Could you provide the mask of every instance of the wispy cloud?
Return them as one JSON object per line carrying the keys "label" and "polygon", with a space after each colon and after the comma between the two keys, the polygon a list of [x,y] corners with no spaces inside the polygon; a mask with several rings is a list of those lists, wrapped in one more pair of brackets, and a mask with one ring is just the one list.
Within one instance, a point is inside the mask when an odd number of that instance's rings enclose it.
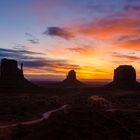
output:
{"label": "wispy cloud", "polygon": [[25,35],[29,37],[33,37],[33,35],[29,33],[25,33]]}
{"label": "wispy cloud", "polygon": [[44,54],[42,53],[40,53],[26,50],[18,49],[10,49],[0,48],[0,59],[6,58],[10,59],[14,59],[18,61],[18,62],[22,62],[24,63],[24,67],[26,68],[30,68],[41,69],[41,67],[45,65],[45,62],[43,61],[47,61],[43,58]]}
{"label": "wispy cloud", "polygon": [[[71,64],[71,62],[67,60],[61,59],[53,59],[48,57],[46,58],[43,53],[34,52],[25,50],[21,50],[9,49],[0,48],[0,59],[7,58],[11,59],[15,59],[20,62],[24,62],[23,63],[26,70],[27,68],[33,72],[31,73],[37,73],[41,71],[42,70],[46,71],[46,73],[49,72],[63,72],[63,73],[71,69],[77,69],[75,70],[81,69],[79,65]],[[37,69],[39,70],[38,72],[36,71]],[[34,69],[34,72],[31,70]],[[40,56],[37,56],[38,55]]]}
{"label": "wispy cloud", "polygon": [[27,41],[31,42],[33,44],[39,44],[39,40],[35,39],[28,39]]}
{"label": "wispy cloud", "polygon": [[[101,39],[106,39],[113,38],[113,37],[121,34],[126,35],[138,35],[140,30],[139,26],[140,22],[140,20],[137,18],[132,18],[116,17],[105,18],[97,21],[92,21],[79,26],[79,28],[80,29],[76,32],[82,35],[88,36],[91,37],[95,37]],[[78,30],[78,27],[76,27],[77,28]]]}
{"label": "wispy cloud", "polygon": [[24,59],[22,60],[27,59],[33,59],[34,57],[32,56],[37,55],[45,55],[43,53],[35,52],[26,50],[16,49],[10,49],[0,48],[0,53],[1,51],[0,56],[0,58],[5,58],[3,57],[10,58],[19,59],[21,60]]}
{"label": "wispy cloud", "polygon": [[33,44],[39,44],[40,43],[39,40],[40,39],[38,39],[33,35],[30,33],[25,33],[26,36],[30,38],[26,40]]}
{"label": "wispy cloud", "polygon": [[109,39],[117,36],[118,35],[136,35],[140,34],[140,29],[139,24],[140,26],[140,19],[137,17],[140,17],[140,1],[134,1],[136,0],[132,1],[134,2],[126,1],[121,5],[112,2],[112,4],[103,4],[96,2],[92,4],[94,5],[90,5],[86,8],[93,10],[95,16],[97,15],[97,17],[94,17],[93,18],[92,13],[88,20],[80,21],[79,20],[79,24],[76,25],[71,28],[75,33],[76,35],[80,35],[88,37],[94,37],[98,39]]}
{"label": "wispy cloud", "polygon": [[67,48],[67,50],[69,50],[71,52],[77,53],[81,55],[83,55],[90,56],[94,54],[95,53],[94,49],[95,50],[93,47],[85,46],[81,47],[77,47]]}
{"label": "wispy cloud", "polygon": [[140,49],[140,36],[138,35],[132,35],[128,36],[123,36],[119,37],[116,41],[116,47],[121,48],[123,48],[131,50],[139,51]]}
{"label": "wispy cloud", "polygon": [[127,54],[128,55],[124,54],[117,53],[116,52],[112,54],[112,56],[119,59],[120,61],[120,59],[123,60],[127,61],[125,60],[130,61],[128,60],[132,61],[136,61],[140,60],[140,57],[133,55],[129,55]]}

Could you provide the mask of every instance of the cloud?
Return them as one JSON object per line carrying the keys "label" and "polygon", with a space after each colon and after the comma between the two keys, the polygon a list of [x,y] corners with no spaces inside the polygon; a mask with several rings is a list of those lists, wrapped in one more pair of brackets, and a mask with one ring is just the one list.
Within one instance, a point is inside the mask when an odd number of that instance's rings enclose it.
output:
{"label": "cloud", "polygon": [[38,54],[43,55],[43,53],[36,52],[25,50],[18,49],[20,50],[16,49],[10,49],[0,48],[0,52],[3,53],[1,52],[13,53],[26,54]]}
{"label": "cloud", "polygon": [[33,35],[29,33],[25,33],[25,35],[29,37],[33,37]]}
{"label": "cloud", "polygon": [[140,26],[139,28],[140,23],[140,19],[136,18],[132,18],[116,17],[108,17],[95,21],[91,21],[82,25],[77,26],[76,28],[78,29],[77,32],[77,33],[82,35],[91,37],[95,37],[99,39],[108,39],[113,38],[113,37],[121,34],[126,35],[136,35],[140,34]]}
{"label": "cloud", "polygon": [[112,56],[111,54],[112,58],[110,59],[110,63],[111,62],[114,64],[120,65],[125,64],[123,65],[127,64],[130,65],[131,63],[131,65],[135,64],[135,65],[139,63],[140,57],[134,53],[133,54],[131,53],[127,53],[125,54],[117,52],[112,52]]}
{"label": "cloud", "polygon": [[140,39],[131,39],[133,40],[129,40],[119,44],[119,47],[132,50],[140,51]]}
{"label": "cloud", "polygon": [[39,44],[39,41],[35,39],[28,39],[27,41],[31,42],[33,44]]}
{"label": "cloud", "polygon": [[73,69],[71,68],[75,69],[79,69],[80,68],[79,65],[74,65],[69,63],[69,61],[65,60],[58,60],[48,58],[48,59],[43,58],[45,59],[41,58],[36,58],[38,59],[31,60],[27,60],[23,61],[26,67],[44,67],[45,69],[52,68],[56,68],[61,69],[59,68],[68,69]]}
{"label": "cloud", "polygon": [[66,49],[72,52],[77,53],[78,53],[82,55],[90,56],[94,54],[94,52],[95,52],[93,47],[85,46],[81,47],[76,47],[68,48]]}
{"label": "cloud", "polygon": [[130,61],[128,60],[132,61],[136,61],[140,60],[140,57],[134,55],[130,55],[122,54],[114,52],[112,55],[112,56],[116,58],[121,59],[121,61],[124,60]]}
{"label": "cloud", "polygon": [[21,59],[19,60],[29,59],[33,59],[34,57],[32,56],[37,55],[43,55],[45,54],[41,53],[30,51],[18,49],[10,49],[0,48],[0,53],[1,51],[0,56],[0,58],[6,58],[4,57],[8,58]]}
{"label": "cloud", "polygon": [[25,70],[28,71],[27,74],[31,69],[32,73],[40,73],[40,71],[43,71],[47,73],[47,72],[51,72],[55,73],[60,72],[64,73],[65,72],[72,69],[77,69],[75,70],[81,69],[79,65],[71,64],[71,62],[67,60],[53,59],[48,57],[46,58],[43,53],[39,53],[25,50],[21,50],[9,49],[0,48],[0,59],[6,58],[13,59],[17,60],[19,62],[23,62]]}
{"label": "cloud", "polygon": [[48,59],[50,58],[46,59],[39,58],[32,60],[26,60],[22,61],[26,70],[27,70],[26,73],[27,74],[29,74],[31,72],[33,74],[50,74],[50,73],[54,75],[60,75],[64,74],[70,70],[73,69],[78,70],[83,69],[78,65],[72,64],[68,61],[66,60],[62,60]]}
{"label": "cloud", "polygon": [[119,35],[136,35],[140,34],[140,19],[137,17],[140,17],[140,0],[139,3],[134,3],[126,2],[123,4],[119,6],[114,4],[115,5],[106,4],[108,5],[97,4],[88,6],[88,8],[93,10],[97,13],[98,17],[97,18],[95,13],[94,16],[96,17],[94,17],[91,15],[89,20],[82,21],[82,23],[80,20],[79,24],[75,25],[75,27],[71,28],[75,31],[75,35],[76,34],[92,38],[103,39],[111,39]]}
{"label": "cloud", "polygon": [[27,36],[31,38],[26,40],[33,44],[39,44],[39,39],[38,39],[30,33],[25,33],[26,37]]}
{"label": "cloud", "polygon": [[140,36],[135,35],[137,36],[133,35],[131,36],[122,36],[117,39],[116,44],[117,47],[131,50],[139,51],[140,49]]}
{"label": "cloud", "polygon": [[48,27],[46,31],[44,32],[43,33],[43,34],[53,36],[57,36],[68,40],[69,39],[73,38],[75,36],[73,34],[66,29],[58,27]]}

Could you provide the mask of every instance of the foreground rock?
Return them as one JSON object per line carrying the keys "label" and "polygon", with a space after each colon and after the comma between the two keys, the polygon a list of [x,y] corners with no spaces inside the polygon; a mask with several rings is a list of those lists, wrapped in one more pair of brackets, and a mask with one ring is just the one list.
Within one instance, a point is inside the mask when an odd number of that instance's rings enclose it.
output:
{"label": "foreground rock", "polygon": [[62,83],[63,85],[68,86],[84,86],[84,84],[78,80],[77,80],[76,76],[76,72],[74,70],[70,70],[72,71],[69,71],[68,76],[67,74],[66,78]]}
{"label": "foreground rock", "polygon": [[24,89],[32,89],[36,87],[35,85],[30,82],[26,79],[25,78],[23,72],[23,64],[21,64],[21,68],[19,70],[18,66],[18,62],[16,60],[8,59],[3,59],[1,60],[0,75],[0,88],[4,90],[19,89],[23,90]]}
{"label": "foreground rock", "polygon": [[131,89],[136,88],[140,88],[140,82],[139,84],[136,80],[136,72],[133,66],[129,65],[121,65],[114,70],[114,75],[113,82],[112,82],[106,86],[109,86],[107,87],[118,88],[124,88],[129,89],[133,88]]}

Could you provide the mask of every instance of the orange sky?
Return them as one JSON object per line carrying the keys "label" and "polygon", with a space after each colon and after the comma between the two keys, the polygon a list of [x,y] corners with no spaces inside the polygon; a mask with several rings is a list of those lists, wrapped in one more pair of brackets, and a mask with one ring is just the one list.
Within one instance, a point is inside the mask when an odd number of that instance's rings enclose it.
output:
{"label": "orange sky", "polygon": [[105,79],[112,78],[114,68],[121,64],[126,64],[133,65],[137,70],[140,74],[139,63],[139,54],[140,44],[139,31],[134,29],[140,24],[140,20],[131,18],[128,18],[120,20],[115,19],[109,20],[103,23],[100,20],[100,26],[98,22],[92,26],[92,23],[87,24],[87,28],[86,25],[68,25],[70,29],[70,33],[74,35],[74,37],[66,40],[56,39],[50,38],[49,45],[53,47],[48,48],[43,47],[48,44],[47,40],[42,40],[39,49],[35,50],[44,53],[43,57],[47,57],[51,58],[64,60],[68,60],[68,66],[56,64],[53,65],[53,71],[45,70],[45,67],[47,70],[47,65],[41,70],[32,70],[32,68],[25,70],[25,73],[28,74],[48,75],[49,74],[55,76],[60,75],[64,77],[69,70],[74,69],[76,70],[77,74],[80,79]]}
{"label": "orange sky", "polygon": [[[0,58],[7,57],[19,60],[19,61],[24,63],[24,72],[29,78],[38,79],[39,77],[47,80],[50,79],[63,79],[69,70],[74,69],[76,70],[78,78],[87,80],[96,79],[112,79],[114,70],[117,66],[122,64],[133,65],[136,69],[138,79],[140,75],[140,37],[140,1],[135,0],[131,1],[127,0],[123,0],[113,1],[115,0],[99,1],[86,0],[76,1],[60,0],[59,2],[55,0],[52,3],[50,0],[47,2],[43,0],[40,1],[36,0],[29,3],[23,3],[21,12],[18,16],[16,11],[12,16],[17,16],[15,24],[13,26],[3,26],[1,30],[3,31],[3,36],[7,36],[13,32],[13,34],[9,37],[8,41],[4,39],[1,42],[2,45]],[[14,4],[10,7],[16,10],[16,8]],[[6,19],[2,18],[4,23],[8,23]],[[24,19],[20,19],[20,15],[24,15]],[[18,3],[18,9],[21,5]],[[9,32],[6,28],[9,27]]]}

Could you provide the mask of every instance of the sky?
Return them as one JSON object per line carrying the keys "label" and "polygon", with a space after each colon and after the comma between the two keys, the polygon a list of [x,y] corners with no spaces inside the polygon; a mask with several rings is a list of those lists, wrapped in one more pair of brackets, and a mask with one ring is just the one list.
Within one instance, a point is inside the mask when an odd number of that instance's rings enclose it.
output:
{"label": "sky", "polygon": [[137,78],[140,78],[140,12],[140,0],[11,0],[13,1],[5,0],[0,0],[0,59],[5,58],[16,59],[19,63],[23,62],[24,66],[24,73],[28,79],[56,80],[64,79],[68,71],[74,69],[77,73],[78,78],[83,80],[104,79],[112,79],[114,69],[120,65],[132,65],[135,67],[137,74]]}

